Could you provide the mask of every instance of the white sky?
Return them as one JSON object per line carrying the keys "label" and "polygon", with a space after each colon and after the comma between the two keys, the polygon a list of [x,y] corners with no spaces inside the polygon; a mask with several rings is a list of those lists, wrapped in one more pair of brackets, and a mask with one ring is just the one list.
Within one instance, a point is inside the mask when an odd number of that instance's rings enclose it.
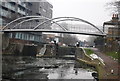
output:
{"label": "white sky", "polygon": [[[112,1],[116,1],[114,0],[46,0],[49,1],[51,4],[52,2],[53,8],[53,18],[58,17],[70,16],[71,17],[77,17],[88,21],[97,26],[102,26],[103,24],[103,22],[111,20],[112,14],[113,13],[109,11],[111,10],[107,10],[106,2],[107,3]],[[77,35],[78,38],[83,41],[84,40],[88,39],[89,36],[83,35]]]}
{"label": "white sky", "polygon": [[65,16],[76,17],[86,20],[92,23],[97,26],[102,26],[103,24],[103,22],[108,21],[110,20],[112,15],[110,11],[106,9],[106,6],[105,6],[107,2],[114,1],[112,0],[48,0],[51,4],[52,2],[53,8],[53,17],[61,17]]}

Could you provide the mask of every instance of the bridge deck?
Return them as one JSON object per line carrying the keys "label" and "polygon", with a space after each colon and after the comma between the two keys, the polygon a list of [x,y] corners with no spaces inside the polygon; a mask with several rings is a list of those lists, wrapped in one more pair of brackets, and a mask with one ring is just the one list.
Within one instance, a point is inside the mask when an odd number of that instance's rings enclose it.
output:
{"label": "bridge deck", "polygon": [[36,29],[38,30],[30,29],[8,29],[0,31],[3,32],[46,32],[59,33],[63,33],[74,34],[78,34],[87,35],[100,36],[106,36],[106,34],[92,33],[79,32],[71,31],[63,31],[57,30],[53,30],[47,29],[49,30],[45,29]]}

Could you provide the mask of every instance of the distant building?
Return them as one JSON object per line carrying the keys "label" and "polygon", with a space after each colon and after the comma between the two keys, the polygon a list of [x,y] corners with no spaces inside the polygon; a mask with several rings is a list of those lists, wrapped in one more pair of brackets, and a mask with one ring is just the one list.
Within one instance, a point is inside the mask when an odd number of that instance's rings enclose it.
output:
{"label": "distant building", "polygon": [[48,43],[53,43],[55,40],[57,44],[59,41],[59,36],[57,36],[54,34],[43,34],[44,40],[45,41]]}
{"label": "distant building", "polygon": [[105,42],[107,42],[105,44],[107,47],[109,51],[117,51],[118,47],[119,47],[120,37],[120,23],[118,14],[113,14],[112,20],[107,22],[104,22],[103,27],[104,30],[102,31],[105,31],[107,35],[106,38]]}
{"label": "distant building", "polygon": [[0,0],[0,12],[1,10],[0,16],[0,20],[2,20],[2,25],[5,25],[11,21],[15,19],[23,16],[32,15],[43,16],[48,18],[52,18],[52,10],[53,6],[48,2],[22,2],[21,0],[15,1],[17,0],[12,0],[11,2],[7,2],[8,1],[6,0],[6,2],[2,2]]}
{"label": "distant building", "polygon": [[104,22],[103,26],[104,24],[104,29],[103,27],[104,30],[102,31],[106,32],[108,40],[116,40],[120,41],[120,23],[119,19],[118,14],[113,14],[112,20],[107,22]]}
{"label": "distant building", "polygon": [[[22,0],[11,0],[11,2],[9,2],[6,0],[3,1],[5,2],[1,2],[0,0],[0,25],[3,26],[4,26],[8,23],[17,18],[25,16],[32,16],[30,15],[39,16],[43,16],[48,18],[52,18],[52,10],[53,6],[48,2],[47,1],[43,2],[40,1],[42,0],[38,0],[41,2],[22,2]],[[13,32],[15,33],[10,33],[9,36],[11,39],[21,40],[33,42],[42,42],[42,33],[30,33],[24,32],[26,33],[20,32]],[[50,23],[47,24],[49,24],[48,27],[50,27]],[[28,26],[24,26],[22,27],[26,27]]]}

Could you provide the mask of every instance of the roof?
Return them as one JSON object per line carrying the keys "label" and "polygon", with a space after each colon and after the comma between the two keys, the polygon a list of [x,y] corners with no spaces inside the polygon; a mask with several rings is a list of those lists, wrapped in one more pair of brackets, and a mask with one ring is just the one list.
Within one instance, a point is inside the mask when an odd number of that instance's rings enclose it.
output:
{"label": "roof", "polygon": [[106,23],[105,21],[103,25],[120,25],[120,21],[117,22],[113,21],[107,21]]}

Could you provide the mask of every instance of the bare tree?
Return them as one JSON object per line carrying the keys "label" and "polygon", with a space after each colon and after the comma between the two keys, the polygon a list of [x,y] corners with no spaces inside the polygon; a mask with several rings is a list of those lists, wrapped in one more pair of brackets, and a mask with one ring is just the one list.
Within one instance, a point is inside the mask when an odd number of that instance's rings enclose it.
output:
{"label": "bare tree", "polygon": [[111,10],[112,14],[114,13],[118,13],[120,16],[120,1],[113,1],[109,3],[107,3],[107,9],[110,10]]}
{"label": "bare tree", "polygon": [[76,43],[78,40],[76,36],[73,36],[68,34],[64,34],[63,40],[63,44],[64,43],[67,45],[72,45],[76,44]]}

